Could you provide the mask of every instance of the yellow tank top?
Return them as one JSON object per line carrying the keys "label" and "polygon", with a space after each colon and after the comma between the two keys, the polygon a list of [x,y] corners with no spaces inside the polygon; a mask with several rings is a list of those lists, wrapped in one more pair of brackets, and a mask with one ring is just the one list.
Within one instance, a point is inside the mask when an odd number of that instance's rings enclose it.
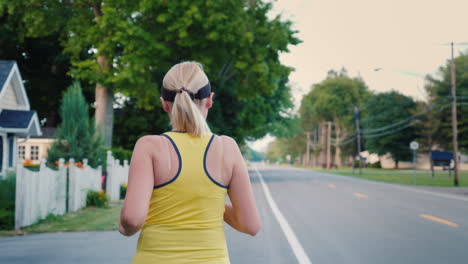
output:
{"label": "yellow tank top", "polygon": [[211,264],[230,264],[225,238],[223,217],[227,187],[213,179],[207,171],[206,162],[207,153],[214,136],[193,137],[183,132],[167,132],[162,135],[170,140],[177,153],[179,161],[179,169],[177,173],[172,179],[165,183],[154,187],[150,202],[148,214],[138,240],[137,250],[131,264],[192,264],[196,263]]}

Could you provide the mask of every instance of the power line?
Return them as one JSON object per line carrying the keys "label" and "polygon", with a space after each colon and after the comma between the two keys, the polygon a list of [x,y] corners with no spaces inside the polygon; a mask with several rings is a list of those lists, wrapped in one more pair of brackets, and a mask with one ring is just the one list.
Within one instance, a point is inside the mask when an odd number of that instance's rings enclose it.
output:
{"label": "power line", "polygon": [[388,131],[380,133],[369,135],[363,135],[363,137],[367,139],[370,138],[382,137],[384,136],[393,134],[398,132],[411,126],[413,126],[414,125],[410,123],[398,128]]}
{"label": "power line", "polygon": [[[428,107],[427,107],[422,111],[418,113],[408,117],[395,123],[394,123],[378,128],[362,129],[363,135],[367,135],[393,128],[411,121],[418,118],[420,116],[432,110],[433,111],[440,111],[452,105],[449,103],[447,103],[445,105],[441,105],[445,103],[446,102],[437,102],[432,105]],[[468,105],[468,103],[457,103],[457,106],[463,106]]]}

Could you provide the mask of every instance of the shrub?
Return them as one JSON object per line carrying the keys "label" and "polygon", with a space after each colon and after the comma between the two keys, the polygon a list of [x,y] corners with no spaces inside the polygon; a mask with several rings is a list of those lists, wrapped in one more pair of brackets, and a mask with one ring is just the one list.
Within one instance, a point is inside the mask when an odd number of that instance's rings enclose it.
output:
{"label": "shrub", "polygon": [[32,164],[30,165],[25,165],[24,167],[32,171],[39,171],[40,169],[40,164]]}
{"label": "shrub", "polygon": [[[367,166],[367,164],[365,160],[362,160],[361,163],[362,168],[366,168]],[[354,166],[355,168],[359,168],[359,160],[355,160],[354,162]]]}
{"label": "shrub", "polygon": [[89,190],[87,194],[87,198],[86,202],[87,206],[106,207],[108,207],[109,201],[108,203],[108,198],[106,194],[103,190],[100,190],[99,192],[91,190]]}
{"label": "shrub", "polygon": [[120,186],[120,199],[125,199],[127,188],[128,185],[127,184],[123,184],[121,185]]}
{"label": "shrub", "polygon": [[121,147],[110,148],[111,152],[112,150],[112,155],[115,159],[119,159],[120,160],[120,164],[123,165],[123,161],[126,160],[127,160],[130,162],[132,154],[132,151],[130,150],[125,149]]}
{"label": "shrub", "polygon": [[40,167],[40,164],[36,164],[32,163],[33,162],[29,159],[25,159],[23,163],[23,166],[28,169],[34,171],[39,171]]}
{"label": "shrub", "polygon": [[15,182],[16,178],[14,173],[10,172],[5,179],[0,180],[0,230],[10,230],[14,228],[15,199],[15,195],[16,189]]}
{"label": "shrub", "polygon": [[96,128],[94,120],[89,120],[89,106],[84,97],[79,82],[74,82],[65,92],[61,101],[60,110],[60,114],[62,122],[58,127],[55,135],[55,139],[50,149],[49,148],[47,158],[49,166],[53,167],[60,158],[64,158],[67,162],[70,158],[74,158],[76,162],[80,162],[85,158],[87,158],[90,166],[95,168],[105,163],[104,140],[100,129]]}
{"label": "shrub", "polygon": [[382,168],[381,163],[382,162],[378,161],[377,162],[369,164],[369,168]]}

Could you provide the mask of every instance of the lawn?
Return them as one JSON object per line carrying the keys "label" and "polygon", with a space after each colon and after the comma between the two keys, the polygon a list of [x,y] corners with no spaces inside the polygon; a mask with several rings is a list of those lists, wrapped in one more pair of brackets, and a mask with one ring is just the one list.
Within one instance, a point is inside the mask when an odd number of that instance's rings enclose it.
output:
{"label": "lawn", "polygon": [[[359,170],[355,169],[354,174],[352,168],[336,169],[324,170],[326,169],[311,168],[317,171],[342,175],[346,176],[350,176],[380,181],[394,183],[410,185],[442,186],[453,186],[454,178],[453,174],[449,177],[448,171],[436,171],[433,178],[431,171],[423,171],[419,170],[414,172],[411,170],[378,169],[362,169],[362,175],[359,174]],[[459,172],[459,182],[460,186],[468,186],[468,172]]]}
{"label": "lawn", "polygon": [[88,207],[76,212],[67,214],[63,216],[51,216],[31,226],[27,227],[21,229],[20,233],[16,233],[15,231],[0,231],[0,236],[8,236],[18,234],[26,234],[50,232],[62,232],[85,231],[117,230],[117,224],[119,219],[122,202],[113,203],[107,208]]}

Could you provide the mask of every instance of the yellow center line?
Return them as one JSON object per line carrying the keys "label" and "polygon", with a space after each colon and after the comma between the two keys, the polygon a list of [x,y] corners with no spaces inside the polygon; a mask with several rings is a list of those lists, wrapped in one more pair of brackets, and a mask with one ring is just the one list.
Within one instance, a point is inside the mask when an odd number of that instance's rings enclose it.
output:
{"label": "yellow center line", "polygon": [[424,218],[437,222],[448,225],[455,228],[459,227],[459,225],[453,222],[443,219],[429,215],[425,214],[420,214],[419,216],[423,218]]}
{"label": "yellow center line", "polygon": [[331,188],[336,188],[336,185],[334,184],[329,184],[328,187]]}
{"label": "yellow center line", "polygon": [[367,195],[360,193],[354,193],[354,195],[358,197],[365,198],[367,199],[369,197]]}

